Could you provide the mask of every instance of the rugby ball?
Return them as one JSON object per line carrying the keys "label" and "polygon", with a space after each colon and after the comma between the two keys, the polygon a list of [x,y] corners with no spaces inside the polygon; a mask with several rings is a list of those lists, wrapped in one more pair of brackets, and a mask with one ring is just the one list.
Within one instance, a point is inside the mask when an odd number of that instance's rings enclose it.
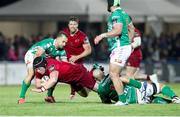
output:
{"label": "rugby ball", "polygon": [[43,76],[41,80],[43,81],[41,82],[47,82],[49,80],[49,76]]}

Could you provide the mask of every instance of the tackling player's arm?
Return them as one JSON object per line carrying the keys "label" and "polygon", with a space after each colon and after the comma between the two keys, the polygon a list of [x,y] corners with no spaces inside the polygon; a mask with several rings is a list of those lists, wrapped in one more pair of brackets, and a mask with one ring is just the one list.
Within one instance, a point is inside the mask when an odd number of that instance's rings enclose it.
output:
{"label": "tackling player's arm", "polygon": [[43,48],[39,47],[38,47],[34,57],[35,58],[40,56],[44,54],[42,53],[45,53],[45,50]]}
{"label": "tackling player's arm", "polygon": [[62,51],[58,50],[56,51],[58,51],[58,55],[54,58],[57,58],[55,59],[61,61],[68,62],[67,57],[65,50],[60,50]]}
{"label": "tackling player's arm", "polygon": [[56,58],[55,56],[56,60],[57,60],[65,62],[68,62],[67,57],[61,57],[57,56]]}

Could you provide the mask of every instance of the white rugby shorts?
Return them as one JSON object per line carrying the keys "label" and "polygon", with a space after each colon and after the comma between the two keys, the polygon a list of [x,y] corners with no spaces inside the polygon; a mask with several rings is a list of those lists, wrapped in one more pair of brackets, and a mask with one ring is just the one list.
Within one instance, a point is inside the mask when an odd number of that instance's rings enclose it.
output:
{"label": "white rugby shorts", "polygon": [[27,53],[25,55],[24,60],[27,67],[28,68],[32,68],[33,66],[34,54],[31,53],[31,51],[27,51]]}
{"label": "white rugby shorts", "polygon": [[118,47],[114,49],[113,49],[110,55],[110,63],[118,65],[122,67],[124,67],[128,59],[131,54],[132,49],[131,46],[132,45],[128,45],[124,46]]}

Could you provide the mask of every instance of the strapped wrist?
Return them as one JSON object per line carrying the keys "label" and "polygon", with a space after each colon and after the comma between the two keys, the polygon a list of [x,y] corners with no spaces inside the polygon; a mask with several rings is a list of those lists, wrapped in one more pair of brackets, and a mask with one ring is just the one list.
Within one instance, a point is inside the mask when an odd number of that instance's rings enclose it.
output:
{"label": "strapped wrist", "polygon": [[42,85],[41,92],[47,91],[45,90],[47,89],[43,86]]}

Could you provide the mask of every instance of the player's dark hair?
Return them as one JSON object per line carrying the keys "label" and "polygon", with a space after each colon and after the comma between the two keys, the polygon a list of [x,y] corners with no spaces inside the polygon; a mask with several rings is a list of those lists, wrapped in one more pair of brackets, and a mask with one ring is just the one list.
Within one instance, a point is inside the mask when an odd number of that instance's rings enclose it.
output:
{"label": "player's dark hair", "polygon": [[[114,6],[114,3],[117,2],[116,0],[107,0],[108,5],[107,9],[110,13],[111,11],[110,10],[111,6]],[[118,4],[115,5],[119,7],[120,5],[119,1]]]}
{"label": "player's dark hair", "polygon": [[45,58],[46,57],[39,56],[41,57],[36,57],[33,62],[33,67],[34,69],[40,67],[46,67],[47,62]]}
{"label": "player's dark hair", "polygon": [[69,19],[69,23],[70,21],[74,21],[78,23],[79,23],[79,19],[77,17],[73,16],[72,15]]}

